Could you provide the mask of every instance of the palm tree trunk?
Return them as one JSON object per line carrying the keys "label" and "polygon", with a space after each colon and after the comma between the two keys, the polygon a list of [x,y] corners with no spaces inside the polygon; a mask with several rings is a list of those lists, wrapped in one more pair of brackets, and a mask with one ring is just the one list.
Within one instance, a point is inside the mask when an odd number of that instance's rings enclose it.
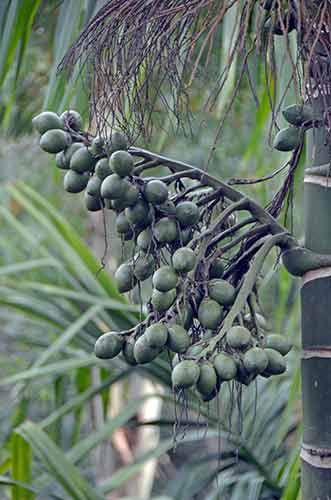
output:
{"label": "palm tree trunk", "polygon": [[[302,345],[303,349],[302,362],[303,429],[303,440],[301,453],[302,465],[302,500],[331,500],[331,494],[331,266],[304,273],[301,293],[302,307]],[[331,178],[329,168],[331,160],[330,140],[324,127],[312,129],[309,135],[309,163],[304,182],[304,211],[305,247],[318,254],[331,255]],[[316,97],[312,104],[317,117],[322,107],[322,101],[326,99],[331,106],[331,94],[323,97]]]}

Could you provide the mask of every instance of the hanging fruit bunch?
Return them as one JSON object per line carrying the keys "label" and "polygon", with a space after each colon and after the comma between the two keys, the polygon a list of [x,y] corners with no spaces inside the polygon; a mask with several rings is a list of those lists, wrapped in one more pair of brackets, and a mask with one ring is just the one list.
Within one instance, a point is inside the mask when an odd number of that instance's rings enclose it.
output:
{"label": "hanging fruit bunch", "polygon": [[[292,345],[282,336],[277,334],[266,334],[266,326],[258,303],[258,279],[264,262],[274,245],[286,250],[295,244],[292,239],[271,215],[254,202],[232,187],[197,168],[129,145],[125,135],[114,130],[108,138],[94,137],[82,130],[82,119],[77,111],[69,110],[59,116],[52,112],[43,112],[32,121],[41,135],[40,146],[44,151],[55,155],[55,165],[64,171],[64,189],[71,193],[83,192],[87,211],[112,210],[116,215],[116,230],[125,245],[132,245],[131,258],[118,266],[115,277],[119,292],[126,293],[148,280],[152,283],[152,293],[146,304],[146,316],[136,327],[124,332],[108,332],[99,337],[95,345],[95,355],[102,359],[111,359],[120,355],[131,365],[141,365],[151,362],[165,350],[171,354],[173,388],[177,391],[194,387],[204,401],[209,401],[216,396],[223,382],[234,381],[247,385],[259,375],[267,377],[284,373],[286,369],[285,357]],[[149,169],[159,165],[169,168],[169,174],[162,177],[151,177],[147,175]]]}

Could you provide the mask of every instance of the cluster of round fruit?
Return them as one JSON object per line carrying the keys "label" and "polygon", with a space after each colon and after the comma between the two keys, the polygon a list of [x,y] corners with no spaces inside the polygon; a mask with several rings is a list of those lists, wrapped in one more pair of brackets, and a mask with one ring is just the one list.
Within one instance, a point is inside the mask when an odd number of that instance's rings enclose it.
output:
{"label": "cluster of round fruit", "polygon": [[[270,335],[264,338],[255,320],[245,318],[239,310],[240,323],[235,323],[213,347],[209,348],[220,330],[236,298],[239,287],[224,278],[224,261],[213,252],[206,258],[204,239],[200,236],[210,228],[208,210],[201,210],[194,193],[186,187],[177,193],[175,184],[179,176],[173,175],[162,178],[140,176],[141,170],[128,150],[127,140],[120,132],[113,132],[107,141],[98,137],[92,138],[82,131],[82,121],[78,112],[69,109],[60,116],[51,112],[44,112],[34,118],[33,123],[41,135],[40,145],[43,150],[56,155],[56,165],[65,171],[64,186],[67,191],[77,193],[84,190],[85,202],[88,209],[94,211],[106,207],[116,212],[115,226],[124,241],[133,240],[135,255],[119,266],[114,276],[120,293],[126,293],[149,278],[154,286],[147,304],[147,318],[131,331],[119,333],[110,332],[103,335],[96,341],[95,352],[100,359],[112,359],[121,352],[126,361],[132,365],[149,363],[166,349],[173,353],[172,366],[173,385],[177,390],[195,386],[204,400],[210,400],[216,395],[223,381],[235,380],[247,384],[258,375],[268,376],[283,373],[286,368],[284,357],[291,347],[281,335]],[[224,209],[224,199],[216,196],[212,206]],[[223,231],[229,223],[227,218],[217,230]]]}
{"label": "cluster of round fruit", "polygon": [[298,104],[287,106],[282,112],[283,116],[290,125],[290,126],[280,130],[275,136],[273,145],[275,149],[285,152],[291,151],[299,147],[303,139],[304,127],[310,125],[314,119],[312,110],[310,106],[305,104],[300,105]]}
{"label": "cluster of round fruit", "polygon": [[[134,204],[139,194],[132,189],[127,190],[128,184],[122,179],[134,164],[132,158],[127,152],[128,144],[125,136],[118,131],[114,131],[107,143],[99,137],[92,139],[82,132],[83,125],[81,115],[75,110],[64,111],[60,116],[53,112],[47,111],[41,113],[32,120],[34,126],[41,135],[40,140],[40,146],[45,152],[56,155],[55,159],[56,165],[59,169],[66,171],[64,178],[64,189],[71,193],[78,193],[85,191],[84,196],[86,208],[91,211],[97,211],[108,205],[108,192],[115,192],[114,200],[122,198],[124,193]],[[105,196],[101,193],[101,187],[106,177],[110,178],[103,188]]]}
{"label": "cluster of round fruit", "polygon": [[147,327],[140,335],[132,336],[122,335],[115,332],[109,332],[101,336],[97,341],[95,347],[96,356],[102,359],[111,359],[121,353],[126,361],[131,365],[148,363],[157,357],[165,348],[174,354],[172,361],[172,383],[175,390],[195,388],[200,396],[205,401],[209,401],[217,395],[221,386],[222,382],[236,381],[248,384],[259,375],[266,377],[281,374],[286,370],[286,362],[284,356],[291,350],[291,345],[288,340],[281,335],[275,334],[270,334],[258,341],[247,327],[239,325],[232,326],[226,334],[221,345],[210,355],[204,356],[203,352],[212,336],[212,332],[207,330],[200,341],[193,343],[193,336],[181,325],[177,323],[157,322]]}
{"label": "cluster of round fruit", "polygon": [[231,283],[223,278],[224,268],[222,259],[216,258],[209,264],[208,279],[202,282],[194,278],[193,270],[202,265],[194,251],[189,247],[182,246],[173,252],[170,265],[162,265],[155,270],[155,262],[148,266],[148,273],[144,270],[143,275],[139,264],[137,273],[134,262],[122,264],[116,274],[117,281],[122,290],[126,290],[142,277],[152,276],[153,290],[150,303],[151,311],[147,319],[131,331],[122,333],[110,332],[104,334],[97,341],[95,347],[96,356],[102,359],[112,359],[121,353],[125,360],[132,365],[149,363],[166,350],[173,354],[172,361],[172,383],[176,390],[195,387],[203,401],[209,401],[217,395],[222,382],[234,380],[247,385],[259,375],[266,377],[283,373],[286,369],[285,355],[289,352],[291,345],[283,336],[275,334],[265,336],[261,333],[265,327],[265,319],[259,315],[253,318],[250,314],[242,317],[241,324],[237,323],[232,326],[214,348],[207,349],[219,331],[236,298],[237,291]]}

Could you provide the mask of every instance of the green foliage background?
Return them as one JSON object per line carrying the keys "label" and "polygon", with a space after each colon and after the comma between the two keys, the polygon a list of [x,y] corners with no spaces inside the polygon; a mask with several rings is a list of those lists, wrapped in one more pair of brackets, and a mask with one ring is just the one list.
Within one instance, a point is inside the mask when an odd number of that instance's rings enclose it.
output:
{"label": "green foliage background", "polygon": [[[293,500],[300,497],[299,465],[300,409],[298,282],[290,278],[282,267],[270,261],[266,267],[262,289],[262,302],[271,329],[292,337],[295,345],[286,375],[277,380],[260,381],[257,387],[244,389],[242,413],[234,410],[231,426],[229,421],[233,399],[227,391],[222,392],[218,419],[218,408],[201,409],[193,397],[189,399],[190,420],[208,422],[208,433],[189,426],[174,452],[172,434],[174,419],[168,364],[164,358],[155,361],[139,372],[141,385],[146,378],[154,383],[154,396],[163,402],[160,418],[153,422],[139,422],[135,416],[151,396],[132,396],[130,368],[121,362],[106,363],[96,360],[93,354],[94,340],[106,329],[125,329],[136,322],[139,314],[136,305],[129,305],[117,292],[111,277],[111,262],[119,257],[116,244],[112,245],[110,268],[98,273],[103,248],[97,245],[95,256],[89,246],[97,239],[96,226],[100,231],[101,221],[91,222],[79,199],[64,193],[60,174],[53,168],[51,159],[39,150],[36,136],[31,129],[31,117],[44,108],[62,112],[68,106],[79,109],[88,119],[88,104],[83,80],[77,70],[70,82],[63,76],[56,76],[57,64],[88,19],[104,3],[96,0],[3,0],[0,4],[0,178],[1,186],[0,215],[2,234],[0,241],[0,306],[2,347],[0,355],[0,437],[0,498],[16,500],[59,498],[85,499],[125,498],[128,484],[139,482],[152,458],[158,463],[150,489],[150,499],[164,494],[169,499],[271,499]],[[284,155],[270,150],[268,139],[270,115],[261,62],[257,57],[253,72],[260,105],[257,109],[250,96],[248,85],[243,82],[238,99],[229,117],[209,168],[212,173],[225,179],[232,177],[260,177],[269,174],[285,161]],[[206,82],[196,82],[192,88],[190,105],[194,116],[192,137],[177,133],[166,119],[164,128],[150,141],[149,148],[203,167],[214,139],[215,131],[236,81],[235,65],[226,91],[215,110],[205,114],[197,113]],[[120,429],[137,434],[144,423],[162,430],[156,444],[143,450],[128,463],[122,463],[111,438]],[[230,12],[228,22],[218,35],[219,43],[212,58],[216,71],[221,71],[236,12]],[[282,181],[279,176],[271,181],[249,187],[250,194],[265,205]],[[107,478],[98,475],[98,450],[111,457],[113,465]],[[300,238],[300,216],[293,215],[294,232]],[[299,189],[295,191],[296,214],[300,214],[301,198]],[[121,382],[120,402],[114,388]],[[283,61],[280,47],[277,59]],[[216,457],[221,446],[221,461]]]}

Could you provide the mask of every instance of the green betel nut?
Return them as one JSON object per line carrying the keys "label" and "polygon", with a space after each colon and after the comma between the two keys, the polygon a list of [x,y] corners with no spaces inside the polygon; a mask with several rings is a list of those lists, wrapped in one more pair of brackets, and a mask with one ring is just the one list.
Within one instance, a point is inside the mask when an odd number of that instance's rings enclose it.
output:
{"label": "green betel nut", "polygon": [[268,358],[268,364],[263,374],[265,374],[269,376],[272,375],[278,375],[284,373],[286,370],[286,362],[282,355],[277,351],[273,349],[269,348],[264,349],[264,350]]}
{"label": "green betel nut", "polygon": [[158,291],[163,292],[167,292],[172,289],[176,288],[178,281],[178,276],[174,270],[171,266],[162,266],[154,273],[153,278],[153,285]]}
{"label": "green betel nut", "polygon": [[264,349],[259,348],[255,347],[250,349],[244,354],[243,361],[244,366],[248,373],[257,374],[264,372],[263,371],[267,368],[268,364],[268,357]]}
{"label": "green betel nut", "polygon": [[68,170],[65,175],[63,180],[64,188],[67,192],[73,193],[77,193],[81,192],[86,188],[89,178],[88,176],[81,174],[78,173],[71,170]]}
{"label": "green betel nut", "polygon": [[77,111],[73,110],[66,110],[60,116],[64,124],[68,125],[72,130],[78,131],[82,130],[83,126],[83,121],[81,115]]}
{"label": "green betel nut", "polygon": [[89,211],[95,212],[101,210],[103,206],[101,200],[99,196],[95,196],[88,194],[90,193],[85,192],[84,195],[84,200],[86,209]]}
{"label": "green betel nut", "polygon": [[301,134],[299,129],[295,127],[289,127],[279,131],[276,135],[274,140],[273,147],[280,151],[286,152],[291,151],[295,149],[300,145],[301,139]]}
{"label": "green betel nut", "polygon": [[102,180],[109,176],[113,173],[109,166],[108,159],[106,158],[102,158],[96,163],[95,168],[95,174]]}
{"label": "green betel nut", "polygon": [[234,302],[235,296],[235,288],[231,284],[226,281],[222,279],[214,279],[208,283],[208,291],[210,298],[218,302],[220,305],[229,306]]}
{"label": "green betel nut", "polygon": [[235,349],[244,349],[248,347],[251,343],[252,339],[250,331],[246,328],[241,326],[234,326],[229,329],[226,335],[227,344],[231,347]]}
{"label": "green betel nut", "polygon": [[194,203],[190,201],[185,201],[180,203],[176,207],[176,216],[181,226],[185,227],[195,225],[199,220],[199,210],[198,206]]}
{"label": "green betel nut", "polygon": [[166,218],[162,218],[155,224],[153,230],[155,239],[160,243],[170,243],[176,240],[178,236],[178,231],[176,221],[173,219]]}
{"label": "green betel nut", "polygon": [[178,363],[174,368],[171,375],[173,387],[179,389],[183,389],[191,387],[196,383],[199,377],[200,371],[199,365],[195,361],[189,360],[185,360]]}
{"label": "green betel nut", "polygon": [[56,129],[64,129],[64,124],[60,117],[54,112],[47,111],[39,114],[32,119],[32,123],[39,133],[43,134],[49,130]]}
{"label": "green betel nut", "polygon": [[237,373],[237,367],[235,362],[232,357],[228,355],[223,353],[218,353],[213,360],[213,364],[217,374],[221,382],[226,381],[233,380]]}
{"label": "green betel nut", "polygon": [[154,290],[152,294],[151,301],[153,307],[157,312],[162,313],[168,310],[176,299],[176,290],[173,289],[166,292],[161,292],[157,290]]}
{"label": "green betel nut", "polygon": [[126,151],[118,150],[111,155],[109,162],[109,166],[111,170],[121,177],[129,176],[132,173],[134,166],[133,156]]}
{"label": "green betel nut", "polygon": [[133,263],[124,263],[120,265],[115,274],[115,280],[117,284],[118,289],[120,293],[124,293],[129,291],[134,288],[136,283],[136,279],[134,274]]}
{"label": "green betel nut", "polygon": [[168,190],[167,185],[163,182],[159,180],[153,180],[146,183],[144,190],[144,196],[147,201],[154,205],[159,205],[163,203],[167,200],[168,196]]}
{"label": "green betel nut", "polygon": [[93,170],[95,163],[94,157],[86,147],[82,147],[75,151],[72,156],[70,162],[70,169],[71,169],[79,173],[89,172]]}
{"label": "green betel nut", "polygon": [[214,366],[210,362],[206,361],[200,365],[200,372],[199,377],[196,384],[196,387],[199,393],[206,396],[212,393],[216,386],[217,382],[217,375]]}
{"label": "green betel nut", "polygon": [[144,364],[149,362],[156,358],[160,352],[160,348],[153,348],[149,346],[144,335],[143,335],[135,342],[134,349],[134,357],[137,363],[140,364]]}
{"label": "green betel nut", "polygon": [[211,279],[222,278],[222,277],[224,273],[224,266],[223,262],[220,258],[216,258],[211,264],[209,268],[209,278]]}
{"label": "green betel nut", "polygon": [[194,268],[196,261],[196,256],[194,252],[189,248],[182,247],[175,251],[172,258],[172,263],[175,270],[179,272],[185,273],[190,272]]}
{"label": "green betel nut", "polygon": [[115,332],[108,332],[99,337],[96,342],[94,351],[96,356],[101,359],[111,359],[117,356],[121,351],[124,339],[119,335]]}
{"label": "green betel nut", "polygon": [[166,326],[162,323],[155,323],[147,328],[144,334],[146,342],[150,347],[157,348],[162,348],[166,344],[168,337],[168,330]]}
{"label": "green betel nut", "polygon": [[276,334],[270,334],[266,336],[265,341],[265,346],[268,348],[274,349],[284,356],[292,349],[293,345],[284,335]]}
{"label": "green betel nut", "polygon": [[138,256],[133,265],[134,267],[134,274],[136,278],[140,281],[143,281],[147,279],[153,274],[155,267],[155,261],[153,255],[149,254],[146,254],[142,253],[142,254]]}
{"label": "green betel nut", "polygon": [[182,353],[186,351],[191,344],[191,340],[189,335],[187,331],[181,326],[176,324],[168,325],[168,337],[167,344],[168,348],[174,352],[178,353]]}
{"label": "green betel nut", "polygon": [[55,154],[60,152],[66,149],[71,143],[71,139],[70,135],[66,132],[60,129],[54,129],[46,131],[41,137],[39,143],[41,148],[46,152],[51,154]]}
{"label": "green betel nut", "polygon": [[123,197],[128,186],[127,180],[126,181],[116,174],[112,174],[103,180],[101,186],[101,197],[113,200],[119,199]]}
{"label": "green betel nut", "polygon": [[209,329],[213,330],[217,328],[221,322],[222,318],[222,307],[215,301],[211,299],[204,299],[200,304],[198,310],[198,318],[202,326]]}

